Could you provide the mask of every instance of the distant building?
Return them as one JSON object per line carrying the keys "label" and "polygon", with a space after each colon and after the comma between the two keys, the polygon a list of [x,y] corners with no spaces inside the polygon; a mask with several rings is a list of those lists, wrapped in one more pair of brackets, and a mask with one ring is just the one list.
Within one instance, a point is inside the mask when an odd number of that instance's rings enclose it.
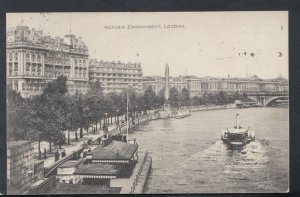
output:
{"label": "distant building", "polygon": [[57,78],[58,76],[63,75],[69,78],[67,82],[69,93],[73,94],[77,91],[84,93],[86,93],[89,88],[89,83],[88,74],[89,70],[88,63],[88,48],[81,38],[74,35],[67,35],[62,38],[58,37],[53,38],[49,36],[44,36],[41,30],[30,29],[28,26],[18,26],[15,28],[11,28],[7,30],[6,51],[6,68],[7,84],[14,90],[21,93],[22,97],[29,97],[41,94],[47,83]]}
{"label": "distant building", "polygon": [[[153,91],[158,95],[161,90],[164,89],[165,85],[165,77],[157,76],[145,76],[143,79],[143,85],[144,91],[148,86],[152,86]],[[175,88],[180,92],[181,92],[183,88],[187,88],[187,79],[186,79],[182,76],[178,76],[180,77],[171,77],[169,78],[170,84],[170,88]]]}
{"label": "distant building", "polygon": [[[278,78],[265,80],[261,79],[254,75],[250,78],[224,78],[206,77],[184,76],[174,77],[170,77],[170,87],[175,87],[180,93],[184,87],[190,92],[191,97],[197,96],[201,96],[205,94],[212,93],[214,94],[223,91],[229,94],[232,94],[236,92],[243,93],[269,92],[283,92],[287,93],[289,88],[288,84],[288,80],[283,78]],[[149,86],[151,86],[157,95],[164,87],[164,78],[159,76],[145,76],[143,80],[143,86],[144,90]]]}
{"label": "distant building", "polygon": [[115,92],[121,92],[131,86],[140,94],[143,90],[142,83],[143,75],[141,65],[140,63],[132,63],[130,62],[126,63],[111,61],[113,62],[102,61],[98,61],[95,59],[91,59],[89,62],[89,76],[90,82],[96,82],[96,81],[100,82],[102,88],[104,93]]}
{"label": "distant building", "polygon": [[31,178],[35,177],[34,176],[34,172],[33,147],[30,141],[9,141],[7,145],[7,190],[8,194],[22,194],[26,193],[28,186],[30,186],[31,182]]}

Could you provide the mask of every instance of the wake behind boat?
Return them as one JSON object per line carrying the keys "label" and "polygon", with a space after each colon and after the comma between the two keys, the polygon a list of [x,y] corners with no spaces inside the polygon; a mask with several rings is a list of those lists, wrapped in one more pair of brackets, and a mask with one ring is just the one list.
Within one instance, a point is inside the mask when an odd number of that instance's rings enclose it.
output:
{"label": "wake behind boat", "polygon": [[250,142],[255,140],[255,132],[250,130],[250,126],[246,129],[241,127],[239,124],[239,114],[236,114],[236,126],[233,128],[227,129],[222,131],[221,138],[222,141],[226,143],[229,147],[231,149],[241,149],[247,144]]}

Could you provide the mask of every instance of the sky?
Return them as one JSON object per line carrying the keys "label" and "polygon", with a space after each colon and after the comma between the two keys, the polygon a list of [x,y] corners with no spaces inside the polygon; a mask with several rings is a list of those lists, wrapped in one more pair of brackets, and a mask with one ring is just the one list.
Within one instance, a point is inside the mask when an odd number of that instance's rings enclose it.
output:
{"label": "sky", "polygon": [[[38,30],[43,30],[44,35],[57,36],[63,36],[71,33],[81,37],[86,44],[89,50],[90,57],[106,61],[141,62],[144,76],[155,75],[163,76],[166,63],[168,63],[171,76],[186,75],[225,77],[244,77],[254,75],[267,79],[280,76],[288,78],[288,11],[270,11],[260,12],[149,12],[145,13],[139,12],[129,12],[115,13],[101,12],[43,13],[7,13],[7,28],[22,24]],[[128,29],[128,25],[160,25],[161,28],[150,28]],[[180,28],[169,28],[170,25],[176,25]],[[114,29],[119,25],[123,29]]]}

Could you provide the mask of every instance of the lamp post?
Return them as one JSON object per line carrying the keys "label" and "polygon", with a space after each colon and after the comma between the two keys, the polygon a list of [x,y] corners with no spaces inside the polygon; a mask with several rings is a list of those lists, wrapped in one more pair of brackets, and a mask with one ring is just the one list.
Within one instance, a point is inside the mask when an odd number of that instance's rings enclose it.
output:
{"label": "lamp post", "polygon": [[135,108],[136,106],[136,117],[138,117],[138,109],[137,111],[138,106],[136,104]]}
{"label": "lamp post", "polygon": [[107,125],[107,114],[109,113],[105,113],[105,117],[104,124],[106,128]]}
{"label": "lamp post", "polygon": [[118,109],[116,110],[117,114],[117,125],[119,125],[119,110]]}

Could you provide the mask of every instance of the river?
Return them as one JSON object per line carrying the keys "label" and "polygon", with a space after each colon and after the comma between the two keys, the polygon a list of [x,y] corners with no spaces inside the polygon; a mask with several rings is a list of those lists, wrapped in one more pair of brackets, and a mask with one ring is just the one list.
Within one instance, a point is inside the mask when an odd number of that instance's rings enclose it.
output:
{"label": "river", "polygon": [[[288,108],[267,108],[230,109],[192,112],[192,115],[183,119],[165,119],[152,121],[138,127],[130,134],[130,138],[136,138],[140,150],[148,150],[153,159],[152,170],[144,193],[219,193],[270,192],[284,192],[288,191],[289,185],[289,117]],[[220,139],[221,130],[231,127],[235,124],[235,114],[240,113],[240,125],[246,127],[250,124],[251,130],[255,130],[256,141],[250,143],[241,151],[230,151]]]}

